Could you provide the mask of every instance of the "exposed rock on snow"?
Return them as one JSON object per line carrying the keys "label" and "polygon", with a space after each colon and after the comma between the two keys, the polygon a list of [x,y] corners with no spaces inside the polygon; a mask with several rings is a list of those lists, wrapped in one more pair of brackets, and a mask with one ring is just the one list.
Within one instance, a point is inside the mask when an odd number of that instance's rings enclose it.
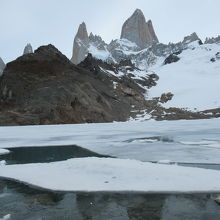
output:
{"label": "exposed rock on snow", "polygon": [[173,54],[169,55],[165,60],[164,62],[165,66],[166,64],[170,64],[176,62],[177,62],[181,59],[179,57]]}
{"label": "exposed rock on snow", "polygon": [[169,92],[170,93],[163,93],[160,98],[160,102],[162,103],[165,103],[171,100],[172,100],[173,96],[173,94]]}
{"label": "exposed rock on snow", "polygon": [[24,53],[24,55],[27,54],[33,53],[33,50],[31,44],[27,44],[24,49],[23,55]]}
{"label": "exposed rock on snow", "polygon": [[150,19],[147,23],[146,21],[143,12],[139,9],[137,9],[133,14],[123,25],[121,33],[121,39],[127,39],[132,42],[136,43],[141,49],[145,48],[153,43],[158,43],[158,40],[153,27],[151,20]]}

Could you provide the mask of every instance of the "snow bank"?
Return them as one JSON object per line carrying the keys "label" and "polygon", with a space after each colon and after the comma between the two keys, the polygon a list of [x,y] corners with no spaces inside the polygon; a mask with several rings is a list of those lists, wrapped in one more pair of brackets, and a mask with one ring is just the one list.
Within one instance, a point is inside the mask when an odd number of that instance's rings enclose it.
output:
{"label": "snow bank", "polygon": [[154,164],[146,162],[141,162],[134,160],[129,160],[106,158],[97,158],[85,158],[71,159],[66,161],[49,163],[21,165],[7,165],[0,168],[0,176],[15,179],[22,182],[47,189],[62,191],[133,191],[156,192],[209,192],[220,191],[220,172],[216,171],[194,168],[181,167],[174,165],[168,165]]}

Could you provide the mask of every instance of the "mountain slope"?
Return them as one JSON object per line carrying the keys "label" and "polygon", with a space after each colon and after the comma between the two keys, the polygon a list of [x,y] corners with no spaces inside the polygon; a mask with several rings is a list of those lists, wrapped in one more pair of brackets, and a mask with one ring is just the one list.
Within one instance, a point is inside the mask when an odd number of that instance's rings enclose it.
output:
{"label": "mountain slope", "polygon": [[218,56],[218,52],[220,55],[220,44],[209,44],[199,45],[196,41],[189,45],[188,49],[182,51],[178,56],[181,59],[178,61],[170,64],[164,65],[164,58],[159,58],[156,64],[149,69],[152,70],[158,74],[160,79],[159,80],[157,86],[152,88],[149,93],[151,97],[157,97],[164,93],[170,92],[174,95],[171,101],[167,102],[162,106],[168,107],[172,107],[187,108],[194,111],[218,108],[220,108],[220,95],[219,91],[220,73],[220,57]]}
{"label": "mountain slope", "polygon": [[[78,67],[73,64],[59,51],[52,45],[39,47],[34,53],[24,55],[12,62],[8,63],[0,79],[0,125],[11,125],[44,124],[76,123],[126,121],[132,115],[136,115],[132,111],[132,109],[136,110],[145,109],[147,105],[144,95],[146,90],[142,86],[150,87],[155,79],[152,75],[142,79],[132,80],[130,75],[125,73],[128,71],[119,65],[115,66],[110,65],[99,60],[95,60],[92,56],[88,56]],[[126,64],[130,70],[136,68],[127,62]],[[124,76],[118,77],[123,70]]]}

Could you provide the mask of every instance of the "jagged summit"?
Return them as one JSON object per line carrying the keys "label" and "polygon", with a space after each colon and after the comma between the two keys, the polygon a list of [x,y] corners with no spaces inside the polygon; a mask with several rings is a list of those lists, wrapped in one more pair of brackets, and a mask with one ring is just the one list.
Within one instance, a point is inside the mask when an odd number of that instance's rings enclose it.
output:
{"label": "jagged summit", "polygon": [[[101,37],[94,34],[91,32],[89,36],[88,34],[85,22],[82,22],[79,26],[77,33],[74,39],[73,47],[73,51],[71,60],[74,64],[78,64],[85,59],[85,58],[89,52],[99,59],[103,59],[109,62],[113,63],[119,59],[126,59],[122,51],[129,51],[132,47],[135,51],[139,51],[146,48],[154,43],[158,43],[158,39],[154,31],[153,25],[151,20],[146,22],[145,17],[143,13],[140,9],[136,9],[133,14],[124,24],[122,28],[121,35],[121,39],[112,41],[110,44],[106,44]],[[120,47],[118,51],[117,49],[118,45]]]}
{"label": "jagged summit", "polygon": [[71,60],[74,64],[78,64],[79,63],[84,59],[86,54],[87,54],[87,50],[89,42],[89,38],[85,22],[82,22],[79,26],[77,33],[74,39],[73,48],[73,52]]}
{"label": "jagged summit", "polygon": [[185,36],[182,42],[183,43],[190,43],[196,41],[201,41],[196,32],[193,32],[193,33],[187,36]]}
{"label": "jagged summit", "polygon": [[143,12],[141,12],[143,11],[137,8],[134,12],[133,15],[143,15],[144,16]]}
{"label": "jagged summit", "polygon": [[158,41],[158,39],[155,33],[152,23],[152,22],[150,19],[147,23],[143,13],[140,9],[136,9],[132,16],[126,20],[122,27],[121,35],[121,39],[125,38],[126,39],[137,44],[137,46],[138,46],[143,49],[155,42],[157,43]]}
{"label": "jagged summit", "polygon": [[33,53],[33,49],[31,44],[29,42],[25,47],[23,53],[23,55]]}

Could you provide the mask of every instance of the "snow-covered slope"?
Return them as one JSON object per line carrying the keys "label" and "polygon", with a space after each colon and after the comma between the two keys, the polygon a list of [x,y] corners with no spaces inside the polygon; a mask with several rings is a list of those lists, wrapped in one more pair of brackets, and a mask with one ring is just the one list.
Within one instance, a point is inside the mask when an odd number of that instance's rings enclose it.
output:
{"label": "snow-covered slope", "polygon": [[204,110],[209,109],[220,108],[220,91],[219,87],[220,79],[220,60],[217,53],[220,52],[220,44],[208,44],[200,45],[195,42],[190,44],[188,48],[178,55],[180,61],[165,65],[163,65],[164,59],[163,57],[158,58],[157,63],[149,69],[156,72],[159,76],[159,80],[157,86],[151,88],[149,93],[151,97],[160,97],[162,93],[170,92],[174,94],[173,99],[165,104],[163,105],[166,107],[173,107],[188,108],[191,110]]}

